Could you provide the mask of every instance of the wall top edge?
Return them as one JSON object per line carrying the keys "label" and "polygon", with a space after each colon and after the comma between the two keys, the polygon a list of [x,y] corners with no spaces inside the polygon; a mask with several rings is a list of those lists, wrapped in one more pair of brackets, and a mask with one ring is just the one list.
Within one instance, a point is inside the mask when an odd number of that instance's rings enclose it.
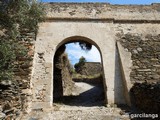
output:
{"label": "wall top edge", "polygon": [[54,22],[58,21],[59,22],[66,21],[70,22],[68,21],[75,22],[79,22],[77,21],[81,22],[81,21],[85,22],[89,21],[87,22],[93,22],[91,21],[98,22],[116,23],[114,24],[118,23],[125,24],[125,23],[138,24],[140,24],[144,23],[145,24],[149,23],[156,24],[160,24],[160,20],[153,20],[139,19],[121,19],[107,18],[97,18],[99,19],[95,18],[60,18],[62,17],[58,18],[49,18],[51,17],[45,19],[47,20],[44,21],[49,22]]}
{"label": "wall top edge", "polygon": [[158,3],[144,4],[112,4],[108,2],[43,2],[43,4],[48,5],[53,5],[57,4],[62,5],[86,5],[84,4],[93,5],[103,5],[118,6],[156,6],[154,5],[158,6],[156,5],[160,6],[160,2]]}
{"label": "wall top edge", "polygon": [[48,18],[89,18],[96,19],[107,18],[112,19],[112,18],[117,20],[119,19],[140,20],[160,20],[160,3],[154,3],[151,5],[112,5],[108,3],[44,3],[47,16],[45,17]]}

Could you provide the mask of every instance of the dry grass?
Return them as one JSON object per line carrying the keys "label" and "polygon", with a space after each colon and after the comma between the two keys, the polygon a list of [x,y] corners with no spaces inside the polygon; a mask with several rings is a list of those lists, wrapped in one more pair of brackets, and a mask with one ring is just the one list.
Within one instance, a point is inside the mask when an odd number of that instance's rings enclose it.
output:
{"label": "dry grass", "polygon": [[97,74],[86,76],[88,75],[83,75],[76,73],[74,74],[73,74],[72,78],[75,79],[88,79],[99,78],[102,74],[99,73]]}

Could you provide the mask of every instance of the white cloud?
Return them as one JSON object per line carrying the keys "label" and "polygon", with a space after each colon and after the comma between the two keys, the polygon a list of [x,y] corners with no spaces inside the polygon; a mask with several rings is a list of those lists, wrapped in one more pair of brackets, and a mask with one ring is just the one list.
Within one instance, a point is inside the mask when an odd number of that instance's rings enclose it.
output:
{"label": "white cloud", "polygon": [[85,57],[88,62],[101,62],[101,59],[100,54],[98,50],[95,46],[92,46],[92,49],[89,51],[85,51],[80,48],[79,44],[69,43],[71,44],[67,44],[66,47],[66,53],[67,53],[70,60],[72,64],[74,64],[78,62],[80,57],[82,56]]}

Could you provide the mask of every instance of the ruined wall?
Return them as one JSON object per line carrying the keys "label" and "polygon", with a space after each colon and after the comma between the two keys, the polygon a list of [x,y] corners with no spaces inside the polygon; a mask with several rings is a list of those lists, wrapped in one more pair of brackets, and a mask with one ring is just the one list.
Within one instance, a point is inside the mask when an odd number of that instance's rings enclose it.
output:
{"label": "ruined wall", "polygon": [[151,29],[155,31],[154,33],[152,32],[145,33],[143,34],[131,32],[126,34],[117,34],[118,40],[124,48],[125,50],[126,51],[131,53],[132,66],[131,69],[130,78],[131,82],[133,85],[130,92],[132,96],[132,104],[134,105],[141,110],[148,113],[160,113],[159,109],[160,103],[158,102],[159,100],[159,94],[160,70],[160,36],[158,30],[156,32],[156,29]]}
{"label": "ruined wall", "polygon": [[[16,61],[13,63],[15,67],[14,68],[14,76],[13,80],[5,80],[0,82],[0,113],[2,116],[1,111],[6,119],[15,119],[22,113],[20,112],[24,112],[28,111],[28,107],[32,100],[31,99],[31,93],[30,84],[32,68],[34,49],[35,33],[31,31],[29,33],[28,31],[24,31],[25,36],[29,36],[24,40],[23,37],[21,42],[19,43],[26,47],[27,51],[27,53],[25,56],[17,55]],[[0,117],[2,117],[1,115]]]}
{"label": "ruined wall", "polygon": [[101,74],[102,72],[102,67],[101,63],[97,62],[86,62],[82,65],[81,65],[78,72],[79,74],[89,76],[90,75]]}
{"label": "ruined wall", "polygon": [[160,113],[159,109],[160,103],[158,102],[159,100],[159,94],[160,70],[160,35],[160,31],[155,27],[153,27],[159,24],[146,24],[146,26],[141,28],[139,24],[139,29],[135,29],[137,25],[126,25],[122,24],[118,27],[123,26],[122,32],[117,33],[117,41],[120,42],[126,52],[131,53],[131,58],[132,62],[131,71],[129,75],[132,86],[130,92],[131,93],[131,97],[132,105],[135,105],[136,107],[144,112],[149,113]]}
{"label": "ruined wall", "polygon": [[[54,68],[53,57],[59,46],[66,42],[77,40],[80,38],[96,46],[100,50],[103,63],[104,77],[104,86],[107,104],[115,103],[116,99],[120,103],[125,103],[121,101],[124,96],[118,96],[120,92],[124,90],[126,94],[129,94],[131,86],[136,82],[142,82],[146,81],[151,82],[159,82],[160,78],[160,38],[160,4],[144,5],[113,5],[101,3],[86,3],[88,4],[80,3],[47,3],[47,15],[46,22],[39,24],[39,30],[36,39],[34,56],[34,60],[32,61],[34,47],[35,34],[23,32],[28,35],[29,43],[25,39],[22,44],[24,44],[29,49],[28,56],[17,58],[15,65],[17,66],[15,70],[15,81],[6,83],[0,83],[0,110],[7,115],[11,112],[15,116],[19,114],[21,110],[26,110],[28,106],[32,109],[51,107],[53,102],[53,84],[53,80],[56,75],[52,75],[54,71],[59,71],[55,74],[61,74],[64,84],[68,83],[66,78],[70,79],[70,75],[62,73],[68,73],[68,62],[62,61],[67,57],[63,54],[58,61],[62,62],[64,66]],[[153,99],[150,103],[143,106],[146,101],[152,98],[146,95],[158,96],[159,94],[155,92],[143,94],[143,86],[147,92],[156,87],[145,87],[149,85],[140,85],[141,86],[133,90],[135,95],[138,96],[135,100],[141,102],[135,103],[144,109],[153,104],[158,107],[159,105],[159,99]],[[119,50],[121,63],[121,69],[117,67],[116,60],[117,62],[116,43],[118,40],[121,44],[124,52]],[[69,82],[68,86],[63,93],[70,90],[73,82]],[[127,79],[122,82],[121,74]],[[141,98],[147,98],[148,99],[142,99],[145,101],[140,101]],[[129,89],[123,89],[125,85]],[[127,55],[131,53],[131,58]],[[129,66],[131,62],[133,66]],[[140,93],[136,91],[140,89]],[[131,80],[132,85],[129,84]],[[123,55],[124,59],[120,56]],[[126,62],[122,62],[123,59]]]}
{"label": "ruined wall", "polygon": [[69,20],[73,21],[77,19],[82,20],[92,20],[92,19],[104,21],[106,20],[118,22],[123,22],[136,20],[135,23],[140,21],[144,21],[146,22],[150,21],[150,20],[154,22],[159,21],[160,18],[159,13],[160,11],[159,6],[160,4],[159,3],[150,5],[114,5],[107,3],[48,3],[44,5],[47,7],[47,18],[51,20],[61,20],[61,19],[65,20]]}
{"label": "ruined wall", "polygon": [[119,34],[121,44],[122,44],[126,51],[131,52],[132,56],[131,57],[133,66],[131,67],[132,71],[130,74],[131,80],[133,83],[136,82],[142,82],[146,81],[151,82],[160,82],[160,36],[159,34],[157,35],[148,34],[145,36],[135,34],[131,34],[127,33],[129,34]]}
{"label": "ruined wall", "polygon": [[160,101],[159,103],[160,99],[160,83],[150,83],[144,82],[142,83],[135,83],[133,87],[131,89],[132,97],[134,98],[133,101],[133,102],[135,106],[136,107],[142,111],[146,113],[151,113],[155,114],[155,113],[160,115]]}
{"label": "ruined wall", "polygon": [[54,84],[53,82],[54,87],[53,92],[54,90],[53,102],[55,97],[56,100],[56,98],[60,98],[66,95],[71,95],[73,91],[74,87],[74,82],[72,81],[72,77],[70,65],[70,62],[66,53],[65,52],[65,47],[63,44],[57,51],[54,57],[54,79],[53,77]]}

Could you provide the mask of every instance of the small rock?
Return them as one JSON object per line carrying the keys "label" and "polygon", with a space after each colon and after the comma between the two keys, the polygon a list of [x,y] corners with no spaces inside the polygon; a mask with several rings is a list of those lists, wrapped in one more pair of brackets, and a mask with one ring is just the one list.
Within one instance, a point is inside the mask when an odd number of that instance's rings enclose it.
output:
{"label": "small rock", "polygon": [[11,85],[13,83],[9,80],[2,80],[0,84],[5,85]]}
{"label": "small rock", "polygon": [[107,104],[107,107],[110,108],[112,106],[109,104]]}
{"label": "small rock", "polygon": [[4,113],[0,112],[0,120],[3,120],[6,116]]}
{"label": "small rock", "polygon": [[128,49],[126,47],[125,50],[126,51],[128,52]]}
{"label": "small rock", "polygon": [[142,48],[137,48],[137,51],[141,52],[142,50]]}
{"label": "small rock", "polygon": [[4,113],[7,114],[14,112],[15,109],[13,107],[12,109],[6,110],[5,109]]}
{"label": "small rock", "polygon": [[22,113],[21,112],[17,110],[18,111],[15,111],[16,116],[18,116]]}
{"label": "small rock", "polygon": [[15,115],[14,114],[10,114],[6,116],[5,120],[15,120]]}
{"label": "small rock", "polygon": [[0,112],[4,111],[3,110],[1,105],[0,108]]}
{"label": "small rock", "polygon": [[23,89],[22,92],[23,94],[27,94],[27,95],[31,94],[31,90],[29,89]]}
{"label": "small rock", "polygon": [[134,54],[138,54],[138,51],[134,49],[133,52]]}
{"label": "small rock", "polygon": [[125,115],[125,112],[121,110],[119,113],[121,115]]}
{"label": "small rock", "polygon": [[9,101],[7,101],[3,107],[3,109],[2,107],[3,111],[11,109],[11,105]]}
{"label": "small rock", "polygon": [[29,120],[38,120],[38,118],[31,118],[33,117],[29,118]]}

